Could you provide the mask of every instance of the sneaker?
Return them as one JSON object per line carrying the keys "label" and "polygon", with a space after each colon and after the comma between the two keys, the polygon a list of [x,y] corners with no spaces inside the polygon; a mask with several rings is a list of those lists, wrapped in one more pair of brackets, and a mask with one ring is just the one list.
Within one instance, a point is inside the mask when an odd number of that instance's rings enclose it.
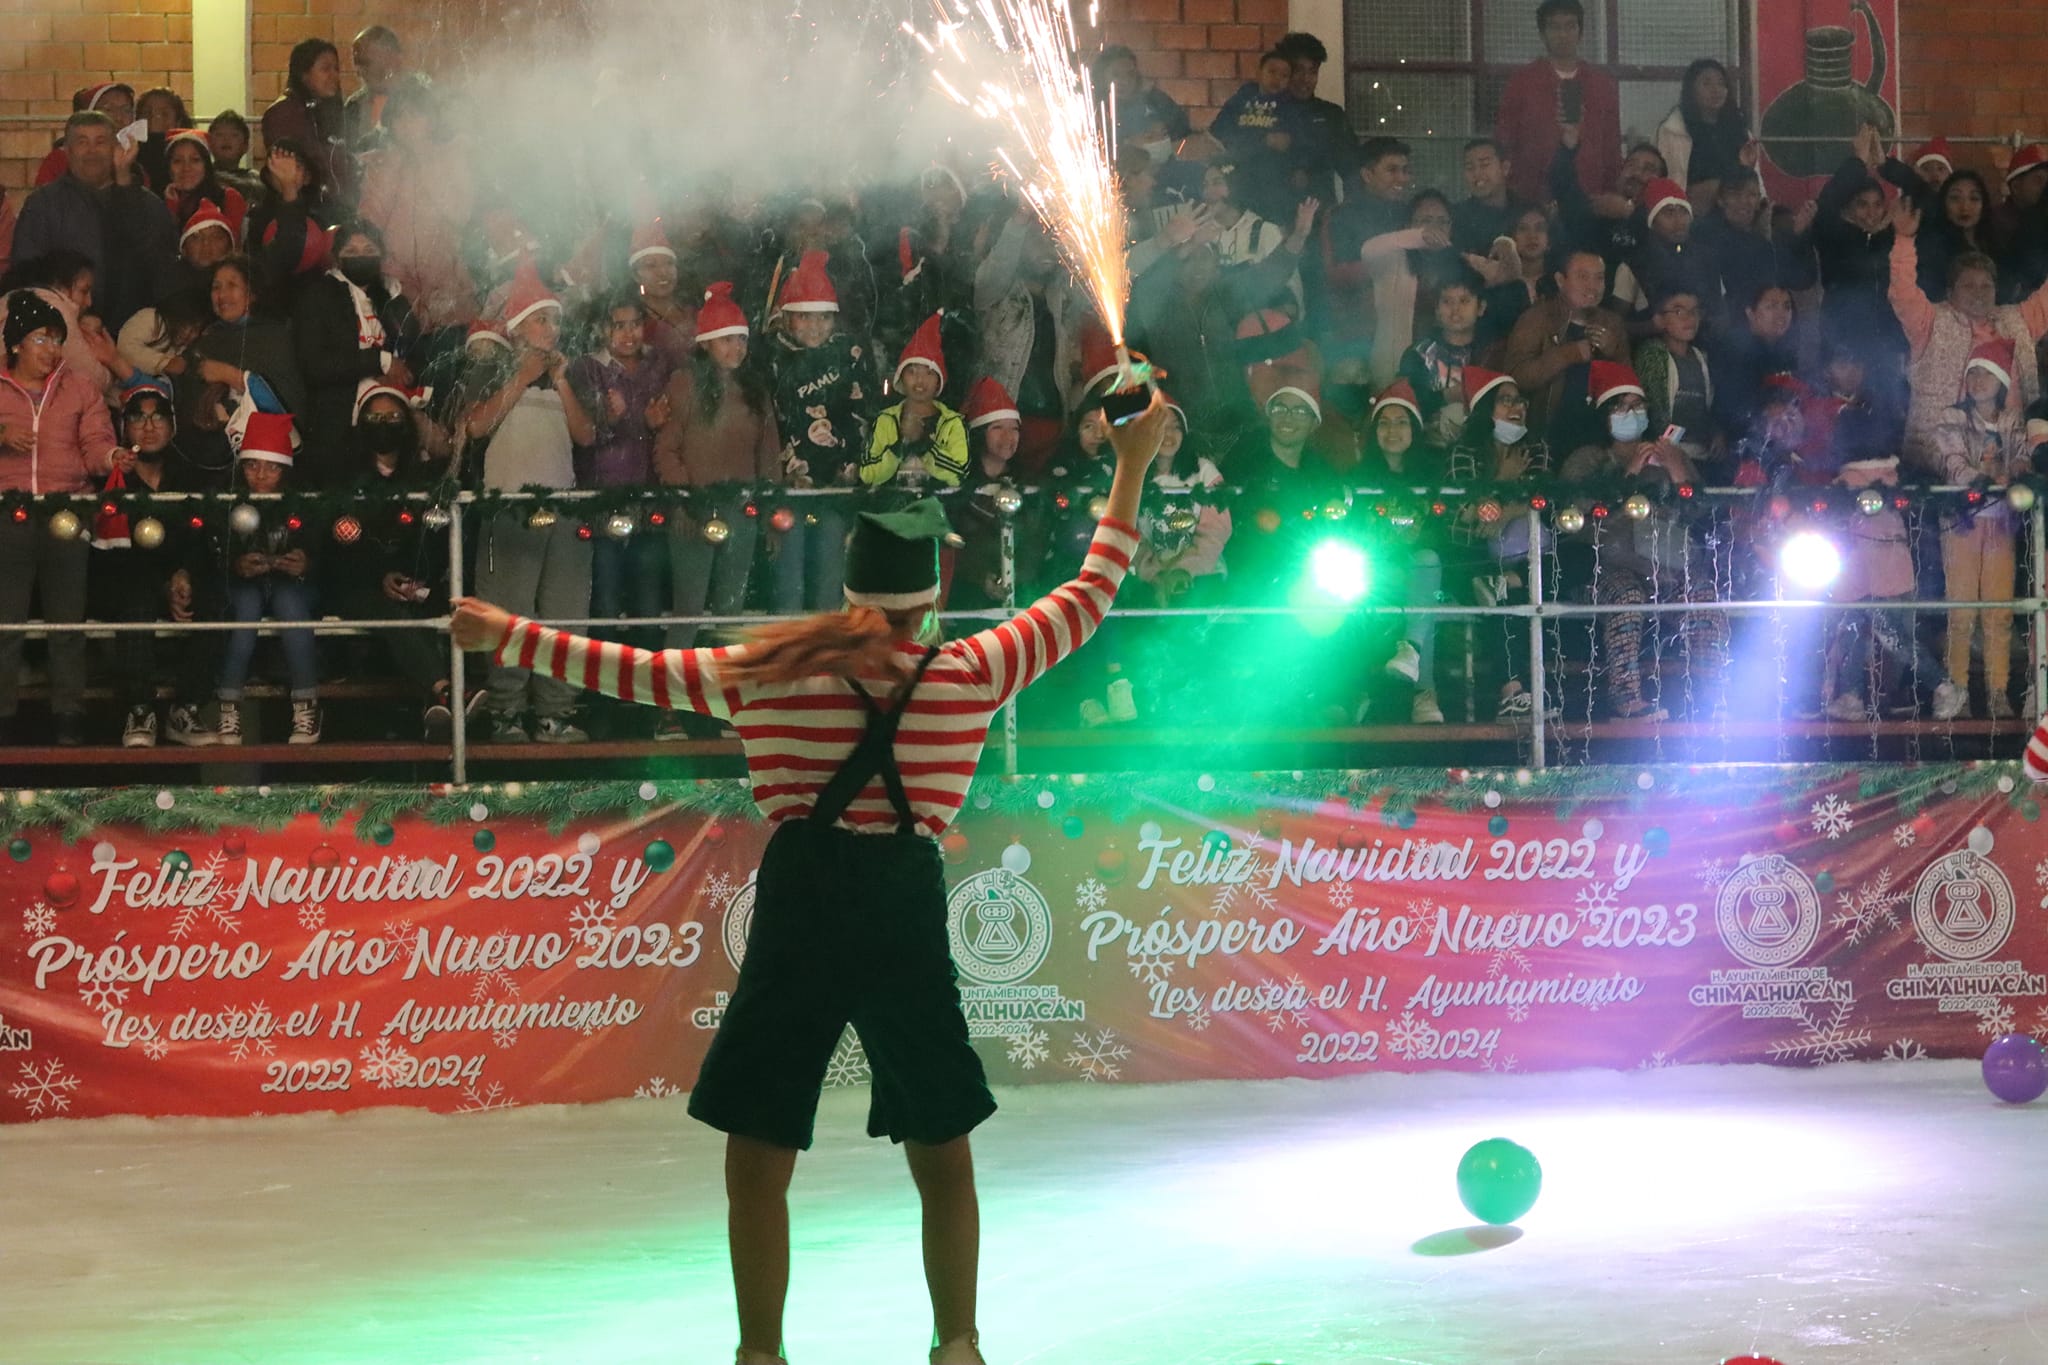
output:
{"label": "sneaker", "polygon": [[437,698],[423,709],[422,723],[424,736],[430,742],[440,742],[450,738],[453,722],[453,713],[446,701]]}
{"label": "sneaker", "polygon": [[529,742],[530,736],[519,716],[492,716],[489,742],[496,744],[524,744]]}
{"label": "sneaker", "polygon": [[121,743],[124,748],[146,748],[155,747],[158,741],[158,717],[153,707],[139,704],[128,711],[124,724]]}
{"label": "sneaker", "polygon": [[295,699],[291,705],[291,722],[288,743],[292,745],[310,745],[318,742],[321,737],[321,714],[319,704],[315,700]]}
{"label": "sneaker", "polygon": [[170,708],[166,733],[169,739],[178,744],[193,747],[202,747],[214,745],[218,738],[215,732],[204,727],[200,722],[198,705],[185,703],[174,705]]}
{"label": "sneaker", "polygon": [[1951,721],[1968,716],[1969,700],[1967,690],[1945,679],[1936,689],[1933,698],[1933,717],[1941,721]]}
{"label": "sneaker", "polygon": [[1111,721],[1122,723],[1134,721],[1138,714],[1135,704],[1133,686],[1128,678],[1117,678],[1110,683],[1107,689],[1107,714]]}
{"label": "sneaker", "polygon": [[1090,698],[1080,703],[1079,712],[1082,725],[1091,729],[1100,727],[1108,723],[1110,715],[1103,702]]}
{"label": "sneaker", "polygon": [[74,712],[66,712],[55,715],[54,738],[56,744],[63,747],[78,747],[84,744],[83,716]]}
{"label": "sneaker", "polygon": [[1488,608],[1498,606],[1505,599],[1507,590],[1504,575],[1482,575],[1471,578],[1471,591],[1475,605]]}
{"label": "sneaker", "polygon": [[1446,720],[1435,693],[1432,689],[1424,688],[1415,693],[1411,709],[1411,722],[1415,724],[1442,724]]}
{"label": "sneaker", "polygon": [[1831,720],[1851,723],[1866,721],[1871,717],[1871,709],[1861,693],[1850,692],[1837,695],[1825,706],[1825,714]]}
{"label": "sneaker", "polygon": [[549,744],[580,744],[589,742],[589,735],[567,718],[549,718],[539,719],[534,736],[537,742]]}
{"label": "sneaker", "polygon": [[2017,714],[2006,692],[2002,689],[1993,691],[1989,699],[1989,715],[1991,719],[1999,721],[2008,721],[2017,719]]}
{"label": "sneaker", "polygon": [[240,746],[243,742],[239,701],[223,700],[219,704],[219,716],[215,734],[217,744],[225,746]]}
{"label": "sneaker", "polygon": [[1420,654],[1413,642],[1404,639],[1400,641],[1393,656],[1384,667],[1384,671],[1389,675],[1402,677],[1411,683],[1420,683]]}
{"label": "sneaker", "polygon": [[978,1333],[971,1331],[964,1335],[933,1349],[929,1357],[931,1365],[987,1365],[978,1348]]}
{"label": "sneaker", "polygon": [[660,714],[657,719],[652,738],[657,742],[675,742],[689,739],[690,735],[681,712],[667,711]]}

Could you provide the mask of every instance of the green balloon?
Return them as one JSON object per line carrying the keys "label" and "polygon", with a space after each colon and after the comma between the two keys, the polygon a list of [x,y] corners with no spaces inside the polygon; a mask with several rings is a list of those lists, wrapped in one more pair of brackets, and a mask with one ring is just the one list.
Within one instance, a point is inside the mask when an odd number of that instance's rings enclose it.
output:
{"label": "green balloon", "polygon": [[675,858],[675,852],[671,844],[664,840],[655,840],[645,847],[643,861],[653,872],[662,873],[668,871],[673,865]]}
{"label": "green balloon", "polygon": [[1221,856],[1228,853],[1232,847],[1231,835],[1222,830],[1213,829],[1203,836],[1203,851],[1213,857]]}
{"label": "green balloon", "polygon": [[472,841],[474,847],[477,851],[487,853],[493,849],[496,841],[494,833],[488,829],[479,829],[473,834]]}
{"label": "green balloon", "polygon": [[1476,1143],[1464,1156],[1457,1169],[1457,1183],[1460,1200],[1471,1214],[1487,1224],[1503,1225],[1515,1222],[1533,1208],[1541,1189],[1541,1168],[1535,1157],[1526,1149],[1504,1138],[1493,1138]]}
{"label": "green balloon", "polygon": [[161,863],[165,871],[175,873],[189,871],[192,865],[189,855],[181,850],[175,849],[168,851]]}
{"label": "green balloon", "polygon": [[369,831],[371,839],[380,846],[387,846],[392,843],[395,837],[395,829],[387,822],[376,822]]}
{"label": "green balloon", "polygon": [[1078,839],[1082,837],[1085,831],[1084,823],[1079,816],[1068,815],[1062,822],[1063,834],[1069,839]]}
{"label": "green balloon", "polygon": [[15,862],[24,862],[28,860],[32,851],[30,842],[24,838],[16,838],[10,841],[8,848],[9,855]]}

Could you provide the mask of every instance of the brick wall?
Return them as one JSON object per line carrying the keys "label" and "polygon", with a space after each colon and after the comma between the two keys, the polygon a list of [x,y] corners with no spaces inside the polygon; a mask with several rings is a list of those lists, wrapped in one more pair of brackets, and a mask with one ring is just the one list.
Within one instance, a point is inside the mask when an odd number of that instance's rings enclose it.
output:
{"label": "brick wall", "polygon": [[[1141,71],[1187,109],[1196,128],[1205,126],[1216,110],[1244,81],[1255,75],[1258,58],[1287,30],[1289,0],[1103,0],[1102,33],[1105,43],[1127,45],[1137,54]],[[1321,34],[1334,53],[1341,49],[1341,34]]]}
{"label": "brick wall", "polygon": [[[1937,131],[1950,136],[2008,136],[2021,129],[2032,140],[2048,140],[2048,86],[2040,76],[2048,57],[2048,8],[1983,0],[1899,0],[1903,122],[1908,131]],[[2006,148],[1958,147],[1958,165],[1987,170],[2005,165],[2010,156]]]}

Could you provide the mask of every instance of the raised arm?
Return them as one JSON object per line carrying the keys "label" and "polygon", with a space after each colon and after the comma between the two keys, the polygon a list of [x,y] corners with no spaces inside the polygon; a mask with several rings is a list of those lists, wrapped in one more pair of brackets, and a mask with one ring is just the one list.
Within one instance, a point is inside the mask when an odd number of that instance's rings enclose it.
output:
{"label": "raised arm", "polygon": [[1935,318],[1935,308],[1918,283],[1918,257],[1916,235],[1922,218],[1918,210],[1902,198],[1892,208],[1894,240],[1890,256],[1889,300],[1916,357],[1925,349],[1932,337]]}
{"label": "raised arm", "polygon": [[520,667],[624,701],[730,719],[738,706],[737,691],[722,680],[718,666],[742,647],[648,650],[588,638],[540,625],[473,597],[455,601],[450,631],[462,649],[489,651],[495,663]]}

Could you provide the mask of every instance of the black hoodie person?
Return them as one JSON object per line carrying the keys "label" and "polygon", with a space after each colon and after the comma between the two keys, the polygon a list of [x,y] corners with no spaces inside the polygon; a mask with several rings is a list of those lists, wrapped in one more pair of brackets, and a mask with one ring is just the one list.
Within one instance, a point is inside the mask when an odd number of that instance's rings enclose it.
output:
{"label": "black hoodie person", "polygon": [[380,231],[367,222],[354,222],[335,231],[333,267],[303,284],[291,317],[296,361],[306,392],[300,419],[304,443],[298,473],[311,486],[332,487],[347,484],[352,472],[353,419],[360,384],[374,379],[404,391],[415,383],[404,356],[417,338],[410,305],[383,277],[384,243]]}

